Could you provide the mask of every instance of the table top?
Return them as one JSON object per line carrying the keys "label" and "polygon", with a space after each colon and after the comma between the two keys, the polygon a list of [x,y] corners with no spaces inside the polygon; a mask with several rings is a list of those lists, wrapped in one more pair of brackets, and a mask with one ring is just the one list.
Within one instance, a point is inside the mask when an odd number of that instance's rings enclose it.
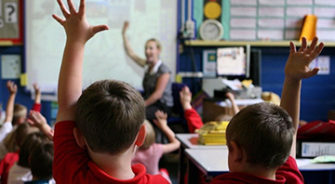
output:
{"label": "table top", "polygon": [[[214,176],[227,172],[229,172],[228,163],[228,149],[226,146],[225,148],[217,149],[186,149],[185,152],[187,157],[205,174],[210,176]],[[312,159],[296,159],[299,170],[304,172],[307,171],[335,171],[335,164],[333,163],[327,163],[323,164],[319,163],[314,163],[313,164]]]}
{"label": "table top", "polygon": [[198,144],[198,134],[194,133],[193,134],[187,133],[189,134],[176,134],[176,138],[181,142],[182,147],[186,148],[197,149],[218,149],[227,148],[227,146],[225,145],[204,145]]}

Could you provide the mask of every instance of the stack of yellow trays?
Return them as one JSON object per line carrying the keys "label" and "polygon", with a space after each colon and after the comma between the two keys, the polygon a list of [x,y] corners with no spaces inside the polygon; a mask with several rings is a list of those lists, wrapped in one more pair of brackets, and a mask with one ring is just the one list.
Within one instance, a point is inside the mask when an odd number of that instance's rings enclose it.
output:
{"label": "stack of yellow trays", "polygon": [[199,135],[199,139],[198,140],[199,144],[208,145],[226,145],[226,129],[228,125],[229,122],[227,121],[215,122],[217,121],[213,121],[207,123],[201,128],[196,131]]}

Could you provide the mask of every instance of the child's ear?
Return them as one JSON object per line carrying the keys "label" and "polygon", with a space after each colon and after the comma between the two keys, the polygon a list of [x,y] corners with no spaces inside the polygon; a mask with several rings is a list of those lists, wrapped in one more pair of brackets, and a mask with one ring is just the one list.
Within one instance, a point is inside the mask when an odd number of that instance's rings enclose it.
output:
{"label": "child's ear", "polygon": [[241,162],[243,159],[243,150],[239,145],[239,144],[234,141],[230,141],[228,145],[229,153],[229,154],[231,157],[232,161],[237,162]]}
{"label": "child's ear", "polygon": [[138,134],[135,141],[135,145],[139,146],[138,147],[142,146],[143,143],[145,139],[146,133],[146,131],[144,123],[141,125],[141,126]]}
{"label": "child's ear", "polygon": [[77,144],[80,148],[85,149],[86,147],[86,143],[85,139],[80,131],[75,127],[73,130],[73,134],[75,138]]}

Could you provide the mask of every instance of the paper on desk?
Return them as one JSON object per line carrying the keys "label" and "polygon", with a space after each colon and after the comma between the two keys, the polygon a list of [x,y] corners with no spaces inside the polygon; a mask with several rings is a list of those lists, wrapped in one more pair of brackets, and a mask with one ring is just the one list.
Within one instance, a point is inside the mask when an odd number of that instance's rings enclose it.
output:
{"label": "paper on desk", "polygon": [[257,5],[257,0],[230,0],[230,4],[233,5]]}
{"label": "paper on desk", "polygon": [[230,25],[233,29],[234,27],[241,28],[255,28],[256,26],[256,19],[254,18],[231,18],[230,23]]}
{"label": "paper on desk", "polygon": [[230,39],[233,40],[255,40],[256,38],[256,31],[254,29],[250,30],[240,29],[231,29],[230,32]]}
{"label": "paper on desk", "polygon": [[284,15],[284,8],[282,7],[259,7],[258,12],[259,10],[258,15],[260,16],[264,16],[264,17],[268,16],[283,17]]}
{"label": "paper on desk", "polygon": [[240,81],[237,79],[234,80],[222,79],[222,83],[224,84],[233,90],[240,90],[242,89],[242,85]]}
{"label": "paper on desk", "polygon": [[315,0],[315,4],[318,5],[335,5],[335,1],[333,0]]}
{"label": "paper on desk", "polygon": [[232,17],[233,16],[248,16],[252,17],[257,15],[257,9],[254,7],[231,7],[230,12]]}
{"label": "paper on desk", "polygon": [[312,8],[308,7],[287,7],[286,11],[286,15],[288,16],[303,17],[307,14],[311,14],[312,12]]}
{"label": "paper on desk", "polygon": [[243,47],[234,47],[230,48],[221,48],[217,49],[217,69],[218,75],[244,75],[245,73],[245,68],[246,60],[245,56],[244,49]]}

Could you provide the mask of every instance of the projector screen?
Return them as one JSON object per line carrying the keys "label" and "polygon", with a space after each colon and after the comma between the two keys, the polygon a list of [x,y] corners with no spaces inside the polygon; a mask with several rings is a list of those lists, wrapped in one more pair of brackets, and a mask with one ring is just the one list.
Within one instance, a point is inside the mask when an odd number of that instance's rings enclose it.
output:
{"label": "projector screen", "polygon": [[[86,0],[86,16],[90,25],[105,24],[109,26],[110,30],[99,33],[86,43],[83,71],[83,88],[98,80],[110,79],[122,80],[141,90],[141,85],[144,73],[144,69],[140,67],[127,56],[124,50],[121,33],[123,24],[126,19],[130,24],[127,34],[130,43],[135,53],[144,58],[144,46],[147,39],[154,38],[158,39],[162,45],[161,60],[169,66],[174,75],[176,64],[176,52],[177,0]],[[60,68],[66,36],[62,26],[51,17],[53,13],[62,16],[56,0],[30,0],[25,3],[25,41],[27,84],[27,88],[31,90],[33,83],[38,83],[41,88],[42,92],[48,92],[56,94],[58,76]],[[79,0],[73,0],[77,8],[79,5]],[[62,1],[66,4],[66,0]]]}

